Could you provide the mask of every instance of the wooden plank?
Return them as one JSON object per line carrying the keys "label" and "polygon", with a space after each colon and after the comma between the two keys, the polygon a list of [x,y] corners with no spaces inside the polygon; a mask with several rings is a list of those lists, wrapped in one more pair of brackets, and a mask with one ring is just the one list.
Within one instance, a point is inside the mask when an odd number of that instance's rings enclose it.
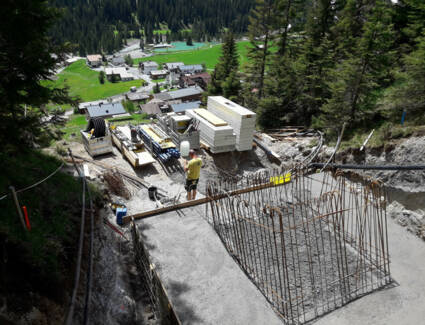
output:
{"label": "wooden plank", "polygon": [[186,208],[195,206],[207,203],[214,200],[219,200],[227,197],[264,189],[271,187],[281,186],[289,182],[277,183],[273,180],[270,182],[255,186],[237,190],[233,191],[223,194],[219,194],[211,197],[207,197],[196,200],[189,201],[178,204],[157,209],[151,210],[136,214],[127,216],[123,218],[123,223],[124,225],[128,223],[132,220],[143,219],[168,212],[180,210]]}
{"label": "wooden plank", "polygon": [[217,127],[220,126],[226,126],[229,124],[223,120],[210,112],[204,109],[194,109],[194,112],[209,122],[213,125]]}

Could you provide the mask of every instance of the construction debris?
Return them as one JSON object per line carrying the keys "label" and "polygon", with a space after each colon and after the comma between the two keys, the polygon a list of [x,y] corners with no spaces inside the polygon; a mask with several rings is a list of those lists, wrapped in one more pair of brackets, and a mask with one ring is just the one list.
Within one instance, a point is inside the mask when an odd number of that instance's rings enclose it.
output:
{"label": "construction debris", "polygon": [[103,175],[104,179],[108,185],[109,188],[113,194],[120,196],[128,200],[130,197],[130,193],[127,188],[120,173],[114,170],[106,170]]}

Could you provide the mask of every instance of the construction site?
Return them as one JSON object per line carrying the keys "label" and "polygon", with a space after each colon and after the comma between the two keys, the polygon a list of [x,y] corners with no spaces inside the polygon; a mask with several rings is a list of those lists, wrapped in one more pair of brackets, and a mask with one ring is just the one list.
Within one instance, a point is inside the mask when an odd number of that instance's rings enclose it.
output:
{"label": "construction site", "polygon": [[[196,109],[180,114],[165,114],[149,124],[117,126],[90,120],[86,131],[81,131],[83,142],[69,143],[69,171],[102,189],[109,206],[99,211],[104,226],[95,231],[93,272],[88,299],[76,299],[72,312],[68,317],[69,323],[166,324],[357,324],[420,324],[425,314],[422,302],[425,295],[425,249],[420,233],[405,229],[397,219],[407,211],[420,216],[422,206],[419,202],[413,210],[394,188],[358,169],[358,165],[336,167],[339,140],[335,148],[325,147],[322,133],[297,127],[291,127],[263,132],[255,132],[255,114],[223,98],[209,97],[207,109]],[[185,185],[186,177],[185,168],[189,149],[193,149],[202,162],[196,198],[187,201]],[[424,174],[418,169],[406,173]],[[387,170],[399,170],[394,166],[387,166]]]}

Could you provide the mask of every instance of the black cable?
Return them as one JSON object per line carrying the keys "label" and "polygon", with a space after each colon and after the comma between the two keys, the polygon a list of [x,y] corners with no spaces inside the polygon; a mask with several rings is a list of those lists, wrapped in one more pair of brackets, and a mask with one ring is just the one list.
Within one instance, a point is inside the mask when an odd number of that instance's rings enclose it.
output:
{"label": "black cable", "polygon": [[[331,163],[326,166],[330,168],[347,169],[351,169],[372,170],[425,170],[425,165],[366,165],[346,164],[337,164]],[[312,168],[322,168],[327,165],[324,163],[312,163],[308,165],[308,166]]]}

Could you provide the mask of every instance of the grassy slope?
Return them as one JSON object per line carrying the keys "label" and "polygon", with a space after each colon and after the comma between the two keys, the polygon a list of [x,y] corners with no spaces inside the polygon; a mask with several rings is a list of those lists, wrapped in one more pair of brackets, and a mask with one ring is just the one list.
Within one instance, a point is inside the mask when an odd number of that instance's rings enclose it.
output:
{"label": "grassy slope", "polygon": [[[203,48],[195,50],[189,51],[174,52],[170,52],[162,54],[158,54],[150,57],[139,59],[134,59],[135,63],[142,61],[146,61],[151,60],[156,62],[160,64],[168,62],[173,62],[180,61],[186,64],[200,64],[205,63],[208,69],[213,69],[218,61],[218,59],[221,54],[221,45],[215,45],[209,48]],[[247,62],[247,51],[246,46],[250,43],[247,41],[242,41],[237,43],[237,46],[239,54],[239,60],[241,67]]]}
{"label": "grassy slope", "polygon": [[[11,195],[0,201],[0,243],[6,243],[1,249],[8,255],[8,260],[3,269],[3,282],[8,302],[8,308],[16,307],[19,312],[27,310],[38,304],[37,295],[45,296],[59,303],[63,301],[65,292],[72,277],[73,264],[76,256],[79,221],[81,210],[81,181],[63,172],[58,172],[46,181],[33,188],[18,194],[20,206],[26,206],[28,211],[32,228],[30,232],[24,231],[19,220]],[[52,156],[48,156],[38,151],[23,151],[10,154],[0,153],[2,173],[0,177],[0,194],[9,193],[8,186],[13,184],[17,190],[41,180],[54,171],[60,166],[61,162]],[[30,291],[36,294],[31,296]]]}
{"label": "grassy slope", "polygon": [[99,73],[88,68],[86,65],[84,60],[80,60],[68,66],[68,67],[58,75],[58,80],[53,81],[54,85],[60,87],[67,85],[70,87],[70,94],[73,96],[77,96],[81,97],[82,101],[91,101],[101,99],[129,91],[130,87],[135,86],[141,86],[141,80],[136,80],[125,82],[112,83],[106,80],[104,85],[99,82],[98,77]]}

